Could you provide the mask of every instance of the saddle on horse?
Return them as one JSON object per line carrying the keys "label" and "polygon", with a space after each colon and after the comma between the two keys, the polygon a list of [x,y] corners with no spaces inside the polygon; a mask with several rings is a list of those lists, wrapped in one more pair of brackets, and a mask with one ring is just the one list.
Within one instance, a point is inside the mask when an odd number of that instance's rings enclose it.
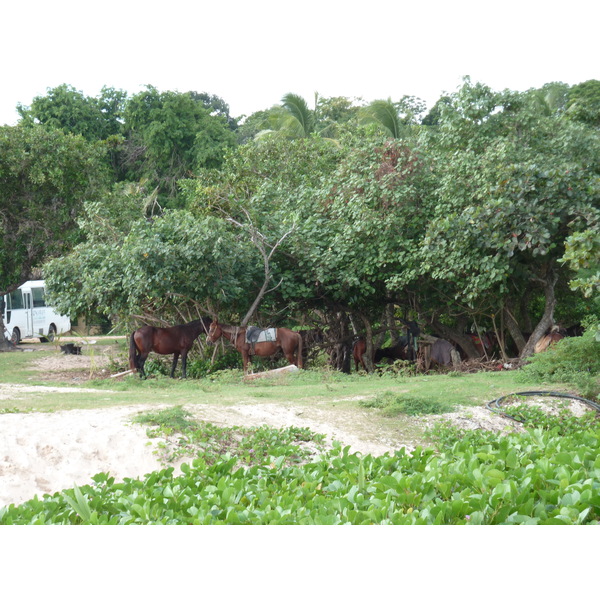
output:
{"label": "saddle on horse", "polygon": [[246,342],[251,345],[251,353],[254,353],[254,347],[256,343],[265,342],[275,342],[277,338],[277,332],[276,328],[270,328],[264,329],[255,326],[251,326],[246,328]]}

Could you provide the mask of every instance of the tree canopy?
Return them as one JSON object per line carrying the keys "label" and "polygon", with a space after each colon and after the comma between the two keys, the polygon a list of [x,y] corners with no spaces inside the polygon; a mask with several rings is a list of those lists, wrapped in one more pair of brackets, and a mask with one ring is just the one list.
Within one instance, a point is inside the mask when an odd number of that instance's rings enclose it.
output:
{"label": "tree canopy", "polygon": [[[557,82],[524,92],[498,91],[466,79],[456,93],[445,95],[426,116],[423,102],[411,96],[362,104],[360,100],[315,97],[314,108],[296,94],[285,94],[279,106],[251,115],[239,127],[223,99],[204,93],[162,92],[151,86],[130,98],[108,87],[97,99],[88,99],[69,86],[60,86],[22,110],[23,124],[9,130],[2,166],[16,190],[19,173],[37,184],[11,197],[28,197],[39,210],[60,195],[65,211],[60,238],[28,262],[14,252],[14,268],[7,259],[7,279],[20,280],[36,261],[55,256],[44,270],[57,307],[71,315],[101,313],[116,321],[176,315],[175,306],[191,306],[240,321],[259,294],[257,322],[321,327],[327,334],[338,368],[346,368],[351,340],[357,332],[367,333],[368,341],[413,318],[425,329],[453,340],[469,355],[476,351],[465,333],[473,324],[507,333],[523,357],[530,353],[537,338],[558,319],[580,320],[587,314],[600,315],[597,297],[600,208],[600,137],[596,117],[597,81],[571,87]],[[16,159],[28,143],[36,144],[40,159],[27,168]],[[51,158],[42,156],[51,143],[65,149]],[[256,135],[268,126],[270,135]]]}

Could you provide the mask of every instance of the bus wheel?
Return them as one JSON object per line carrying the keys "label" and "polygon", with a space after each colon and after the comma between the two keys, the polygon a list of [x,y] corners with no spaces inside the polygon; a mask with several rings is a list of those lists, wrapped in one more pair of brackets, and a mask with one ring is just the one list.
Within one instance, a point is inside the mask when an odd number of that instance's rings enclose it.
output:
{"label": "bus wheel", "polygon": [[21,340],[20,332],[18,328],[15,327],[12,332],[11,339],[11,341],[15,346],[19,344]]}
{"label": "bus wheel", "polygon": [[54,324],[49,325],[49,331],[47,336],[43,336],[40,340],[42,342],[53,342],[55,338],[57,330]]}

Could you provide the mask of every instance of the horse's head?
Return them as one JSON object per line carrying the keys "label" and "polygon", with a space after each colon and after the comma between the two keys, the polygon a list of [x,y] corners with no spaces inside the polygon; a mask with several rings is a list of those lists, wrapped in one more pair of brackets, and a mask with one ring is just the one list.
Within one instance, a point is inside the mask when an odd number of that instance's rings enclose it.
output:
{"label": "horse's head", "polygon": [[207,341],[209,344],[214,343],[222,336],[222,330],[219,324],[216,319],[212,321],[208,330]]}

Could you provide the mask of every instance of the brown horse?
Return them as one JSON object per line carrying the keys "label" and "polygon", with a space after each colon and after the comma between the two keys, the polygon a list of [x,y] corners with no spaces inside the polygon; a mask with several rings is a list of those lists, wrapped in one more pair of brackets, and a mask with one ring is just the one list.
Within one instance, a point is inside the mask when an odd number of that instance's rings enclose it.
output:
{"label": "brown horse", "polygon": [[145,378],[144,365],[148,356],[151,351],[164,355],[173,354],[174,358],[170,376],[173,378],[180,354],[182,359],[182,377],[186,379],[187,356],[195,340],[203,333],[207,333],[212,321],[209,317],[204,317],[186,324],[165,328],[149,326],[143,326],[132,333],[130,339],[129,359],[130,369],[134,372],[139,369],[140,378]]}
{"label": "brown horse", "polygon": [[222,336],[229,340],[242,355],[244,373],[246,373],[250,357],[254,354],[261,357],[274,355],[281,348],[288,362],[301,368],[303,367],[302,356],[303,343],[302,336],[298,333],[286,328],[276,328],[275,341],[266,341],[248,342],[246,337],[247,327],[240,327],[218,323],[216,319],[211,323],[207,338],[208,343],[214,343]]}
{"label": "brown horse", "polygon": [[564,330],[562,330],[557,326],[553,326],[550,331],[539,340],[536,344],[534,348],[534,353],[540,353],[545,351],[552,345],[566,337]]}
{"label": "brown horse", "polygon": [[365,372],[367,369],[364,359],[364,355],[366,351],[366,340],[363,338],[359,338],[354,341],[353,348],[353,357],[357,373],[359,369],[359,365],[362,365]]}

